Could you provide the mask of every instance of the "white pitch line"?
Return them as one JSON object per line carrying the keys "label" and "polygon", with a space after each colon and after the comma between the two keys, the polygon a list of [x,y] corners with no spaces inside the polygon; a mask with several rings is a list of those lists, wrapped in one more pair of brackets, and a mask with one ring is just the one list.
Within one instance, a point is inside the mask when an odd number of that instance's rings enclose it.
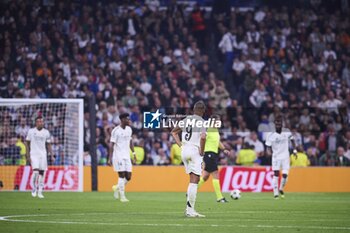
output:
{"label": "white pitch line", "polygon": [[[310,213],[315,214],[315,212],[311,211],[310,212],[302,211],[296,211],[280,210],[266,211],[252,210],[242,211],[231,210],[227,211],[201,211],[201,213],[208,214],[226,214],[230,213],[245,214],[263,213],[264,214],[288,214],[290,217],[290,214],[306,214]],[[71,215],[104,215],[108,214],[115,215],[126,215],[124,214],[131,215],[144,215],[148,214],[152,215],[157,214],[175,214],[184,213],[180,211],[168,211],[166,212],[142,212],[144,213],[136,212],[107,212],[87,213],[71,213]],[[329,211],[317,211],[317,214],[329,214]],[[342,211],[338,211],[338,213],[350,214],[350,211],[344,210]],[[56,214],[59,215],[61,214]]]}
{"label": "white pitch line", "polygon": [[97,225],[120,226],[140,226],[159,227],[163,226],[168,227],[174,226],[175,227],[227,227],[256,228],[278,228],[301,229],[306,229],[329,230],[350,230],[350,227],[343,227],[321,226],[303,226],[281,225],[244,225],[240,224],[238,225],[226,224],[222,225],[214,224],[188,224],[154,223],[130,223],[126,222],[122,223],[112,223],[90,222],[86,222],[64,221],[53,221],[49,220],[47,221],[39,220],[17,219],[12,218],[29,217],[42,217],[62,215],[63,214],[41,214],[39,215],[20,215],[4,216],[0,216],[0,221],[15,222],[35,223],[58,224],[66,224],[89,225]]}
{"label": "white pitch line", "polygon": [[[271,222],[269,223],[278,222],[336,222],[349,221],[346,219],[306,219],[302,220],[290,219],[229,219],[231,220],[225,219],[220,219],[221,222]],[[133,221],[146,221],[144,220],[151,221],[156,221],[161,222],[164,220],[154,219],[133,219]],[[219,220],[216,218],[214,219],[210,218],[206,218],[201,220],[208,222],[209,221],[213,221],[217,222]],[[56,218],[54,219],[57,221],[69,221],[72,219]],[[183,220],[187,221],[191,221],[191,218],[186,218]],[[88,220],[91,222],[96,222],[96,220]]]}

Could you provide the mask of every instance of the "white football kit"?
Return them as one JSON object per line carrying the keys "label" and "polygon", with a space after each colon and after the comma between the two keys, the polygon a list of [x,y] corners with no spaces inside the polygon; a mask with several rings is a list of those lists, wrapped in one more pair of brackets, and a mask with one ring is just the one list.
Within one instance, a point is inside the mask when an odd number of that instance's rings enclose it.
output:
{"label": "white football kit", "polygon": [[[205,133],[206,131],[204,127],[199,128],[194,125],[185,125],[182,129],[182,160],[184,164],[185,168],[187,174],[193,173],[197,175],[201,175],[202,171],[202,157],[200,154],[200,142],[201,134]],[[203,118],[197,115],[191,115],[182,120],[186,123],[188,121],[195,123],[195,121],[200,121],[204,122]]]}
{"label": "white football kit", "polygon": [[47,170],[47,156],[46,143],[50,143],[51,142],[50,138],[51,138],[50,134],[48,130],[43,128],[40,131],[36,128],[33,128],[29,129],[27,134],[26,141],[30,141],[30,156],[32,169],[45,170]]}
{"label": "white football kit", "polygon": [[282,167],[282,173],[287,175],[290,168],[290,162],[289,145],[289,141],[294,139],[292,134],[289,129],[285,128],[282,128],[282,130],[280,134],[276,132],[270,133],[267,135],[265,144],[273,149],[272,150],[272,169],[275,171],[280,170]]}
{"label": "white football kit", "polygon": [[131,127],[127,126],[126,126],[124,130],[121,126],[116,126],[113,130],[111,134],[111,139],[109,140],[113,143],[114,143],[112,160],[114,171],[119,172],[128,171],[126,172],[131,172],[132,170],[132,165],[130,155],[130,142],[132,135],[132,131]]}

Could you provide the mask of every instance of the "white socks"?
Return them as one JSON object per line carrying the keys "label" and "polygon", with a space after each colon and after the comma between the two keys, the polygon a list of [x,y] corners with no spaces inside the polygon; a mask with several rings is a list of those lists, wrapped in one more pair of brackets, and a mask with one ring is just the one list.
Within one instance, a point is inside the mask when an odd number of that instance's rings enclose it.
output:
{"label": "white socks", "polygon": [[198,184],[193,183],[189,183],[187,191],[187,207],[193,208],[193,210],[195,205],[197,192],[198,186]]}
{"label": "white socks", "polygon": [[278,190],[282,190],[282,192],[286,184],[288,177],[284,178],[282,176],[281,184],[280,185],[280,189]]}
{"label": "white socks", "polygon": [[39,172],[37,171],[33,171],[32,179],[33,189],[34,190],[36,191],[38,187],[38,182]]}
{"label": "white socks", "polygon": [[273,176],[273,186],[274,196],[278,196],[279,195],[278,188],[278,181],[279,177],[277,176]]}
{"label": "white socks", "polygon": [[118,184],[119,190],[121,197],[125,197],[125,179],[123,178],[118,178]]}
{"label": "white socks", "polygon": [[40,175],[39,173],[38,183],[39,189],[38,190],[40,194],[43,190],[44,186],[44,175]]}

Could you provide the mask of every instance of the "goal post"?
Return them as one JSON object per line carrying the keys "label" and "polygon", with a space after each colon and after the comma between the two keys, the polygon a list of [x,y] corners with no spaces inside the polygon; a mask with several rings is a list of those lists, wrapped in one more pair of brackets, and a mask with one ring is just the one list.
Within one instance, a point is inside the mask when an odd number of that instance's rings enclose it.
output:
{"label": "goal post", "polygon": [[28,130],[34,126],[34,121],[37,116],[42,116],[44,120],[44,127],[49,130],[51,137],[52,150],[55,158],[51,161],[48,160],[48,169],[45,174],[45,185],[44,190],[55,191],[83,191],[83,151],[84,123],[83,99],[0,99],[0,190],[11,191],[9,190],[27,191],[32,189],[31,179],[32,171],[30,166],[26,165],[24,141]]}

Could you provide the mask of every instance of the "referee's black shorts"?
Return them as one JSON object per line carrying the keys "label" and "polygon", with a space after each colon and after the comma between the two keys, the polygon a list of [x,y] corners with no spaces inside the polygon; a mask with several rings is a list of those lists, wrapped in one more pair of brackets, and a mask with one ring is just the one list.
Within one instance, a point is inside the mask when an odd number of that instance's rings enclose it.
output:
{"label": "referee's black shorts", "polygon": [[205,152],[204,155],[203,159],[205,166],[204,165],[204,170],[210,173],[211,173],[218,170],[218,162],[219,158],[218,153],[212,152],[208,151],[210,152]]}

